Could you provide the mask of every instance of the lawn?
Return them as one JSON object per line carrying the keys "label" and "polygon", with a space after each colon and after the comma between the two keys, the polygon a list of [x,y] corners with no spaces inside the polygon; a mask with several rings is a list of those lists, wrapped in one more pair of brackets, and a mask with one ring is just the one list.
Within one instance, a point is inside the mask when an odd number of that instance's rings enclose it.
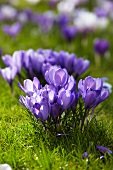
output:
{"label": "lawn", "polygon": [[[109,95],[108,99],[103,102],[96,108],[94,117],[88,125],[85,125],[82,131],[78,126],[72,129],[68,128],[62,124],[61,133],[59,129],[59,133],[68,134],[68,135],[57,137],[52,125],[50,127],[50,131],[44,129],[44,128],[40,122],[36,120],[28,110],[20,104],[19,99],[23,93],[18,86],[18,76],[15,77],[13,85],[13,95],[12,93],[9,84],[0,76],[0,149],[0,164],[8,163],[14,170],[36,170],[40,169],[45,170],[53,169],[60,170],[80,170],[84,169],[95,170],[113,170],[113,154],[102,154],[96,149],[96,145],[103,146],[108,148],[113,151],[113,92]],[[12,21],[3,21],[0,25],[0,47],[2,50],[2,56],[8,54],[12,55],[15,51],[32,49],[36,50],[40,48],[45,49],[51,49],[58,52],[64,50],[70,53],[75,53],[79,57],[90,60],[90,65],[86,72],[80,76],[78,80],[90,76],[97,78],[107,77],[110,84],[113,85],[113,37],[112,39],[113,31],[113,20],[110,19],[108,26],[105,30],[97,30],[84,35],[78,33],[71,42],[66,41],[62,35],[58,26],[54,26],[49,32],[42,32],[35,23],[28,22],[23,25],[22,29],[18,35],[14,37],[10,37],[2,31],[3,25],[12,23]],[[103,38],[109,42],[110,46],[108,51],[109,57],[107,58],[102,55],[100,59],[100,64],[96,63],[95,54],[93,46],[94,40],[96,38]],[[42,12],[50,9],[48,6],[46,0],[36,5],[31,5],[26,2],[21,2],[15,6],[18,10],[22,10],[27,7],[36,12]],[[88,3],[84,5],[89,10],[93,10],[94,4]],[[88,159],[82,159],[82,156],[85,151],[89,154]],[[0,67],[3,68],[5,67],[1,57],[0,60]],[[23,69],[22,73],[25,79],[28,78]],[[71,120],[67,118],[68,124],[71,128]],[[39,75],[40,82],[43,82],[43,78]],[[2,7],[4,1],[0,3]],[[104,155],[103,159],[99,158]]]}

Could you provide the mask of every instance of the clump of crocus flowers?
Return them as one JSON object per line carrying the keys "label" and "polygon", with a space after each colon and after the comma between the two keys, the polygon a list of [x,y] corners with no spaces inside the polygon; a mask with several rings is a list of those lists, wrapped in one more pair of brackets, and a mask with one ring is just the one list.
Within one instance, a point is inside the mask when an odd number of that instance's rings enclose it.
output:
{"label": "clump of crocus flowers", "polygon": [[[110,93],[109,88],[105,88],[105,86],[102,78],[94,78],[90,76],[87,77],[83,80],[77,78],[86,71],[90,64],[89,60],[84,60],[83,58],[79,58],[73,53],[69,53],[63,50],[58,52],[54,51],[50,49],[39,49],[35,51],[32,48],[26,51],[22,51],[22,50],[14,52],[13,56],[6,55],[2,57],[3,62],[6,64],[7,68],[0,69],[0,73],[3,78],[8,82],[13,91],[13,82],[16,75],[19,77],[19,81],[18,85],[21,90],[25,92],[26,96],[20,96],[19,100],[21,104],[29,110],[36,119],[41,121],[46,128],[47,123],[49,126],[51,123],[55,125],[55,130],[57,133],[59,128],[56,128],[65,122],[68,116],[74,127],[79,126],[82,131],[87,119],[91,121],[93,115],[96,107],[98,105],[102,102],[107,99]],[[21,83],[22,78],[22,74],[23,68],[28,76],[28,79],[24,80],[24,84]],[[44,82],[47,82],[47,84],[40,84],[40,78],[43,79],[44,77]]]}

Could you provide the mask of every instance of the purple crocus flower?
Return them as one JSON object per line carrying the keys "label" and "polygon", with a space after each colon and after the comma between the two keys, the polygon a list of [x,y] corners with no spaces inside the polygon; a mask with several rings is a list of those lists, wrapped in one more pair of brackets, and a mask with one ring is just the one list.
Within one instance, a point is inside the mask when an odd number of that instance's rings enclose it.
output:
{"label": "purple crocus flower", "polygon": [[15,51],[12,56],[12,58],[10,55],[6,54],[6,55],[2,57],[2,59],[6,66],[12,67],[16,67],[17,68],[17,72],[20,73],[23,63],[23,60],[22,62],[24,55],[24,51],[20,50],[21,51]]}
{"label": "purple crocus flower", "polygon": [[64,14],[61,14],[57,17],[57,21],[56,21],[61,27],[61,28],[67,25],[70,21],[70,19],[68,15]]}
{"label": "purple crocus flower", "polygon": [[45,72],[45,79],[48,83],[53,85],[59,89],[60,88],[65,86],[68,80],[68,76],[69,76],[66,69],[62,69],[56,66],[51,66],[50,69]]}
{"label": "purple crocus flower", "polygon": [[7,67],[3,69],[0,69],[0,75],[8,82],[12,89],[12,84],[14,79],[17,74],[17,68],[15,67]]}
{"label": "purple crocus flower", "polygon": [[51,113],[50,113],[54,121],[55,120],[56,121],[58,117],[58,116],[62,114],[64,110],[63,109],[58,103],[55,103],[51,105]]}
{"label": "purple crocus flower", "polygon": [[58,62],[58,53],[54,51],[53,51],[50,49],[38,49],[36,52],[39,54],[43,55],[44,59],[44,63],[50,63],[52,65],[56,65]]}
{"label": "purple crocus flower", "polygon": [[105,53],[109,48],[109,42],[103,39],[95,39],[94,42],[94,49],[97,54],[101,55]]}
{"label": "purple crocus flower", "polygon": [[50,113],[50,106],[46,99],[42,98],[40,97],[42,96],[36,95],[36,93],[33,94],[35,95],[28,97],[29,96],[23,97],[25,96],[20,96],[20,99],[19,100],[22,105],[31,111],[34,116],[38,119],[38,118],[45,121]]}
{"label": "purple crocus flower", "polygon": [[42,66],[42,74],[45,75],[45,72],[51,68],[49,67],[53,66],[49,63],[43,63]]}
{"label": "purple crocus flower", "polygon": [[83,80],[81,79],[78,84],[78,88],[80,93],[81,94],[85,104],[86,109],[89,109],[94,108],[100,103],[106,99],[109,95],[110,94],[109,90],[104,89],[103,86],[103,82],[101,78],[93,78],[90,76],[89,76],[84,79],[86,80]]}
{"label": "purple crocus flower", "polygon": [[17,22],[12,25],[4,25],[2,30],[4,30],[2,31],[12,37],[14,37],[21,31],[22,25],[21,23]]}
{"label": "purple crocus flower", "polygon": [[38,25],[41,30],[41,31],[46,32],[50,30],[51,30],[52,26],[53,26],[54,18],[53,19],[54,14],[52,12],[51,15],[48,11],[47,13],[41,14],[34,14],[33,18],[34,22],[38,24]]}
{"label": "purple crocus flower", "polygon": [[75,26],[66,26],[62,27],[62,30],[61,31],[64,38],[69,42],[73,40],[77,33],[77,30]]}
{"label": "purple crocus flower", "polygon": [[50,113],[50,106],[48,102],[46,101],[48,100],[42,100],[40,103],[36,103],[33,105],[32,112],[37,119],[39,118],[40,119],[45,120],[43,121],[47,120],[48,116]]}
{"label": "purple crocus flower", "polygon": [[90,61],[89,60],[85,60],[82,58],[75,58],[74,63],[74,73],[76,77],[84,73],[88,68],[90,64]]}
{"label": "purple crocus flower", "polygon": [[36,92],[41,88],[40,81],[39,82],[38,78],[34,77],[32,82],[30,79],[28,79],[24,80],[24,88],[19,81],[18,85],[22,91],[24,91],[27,95],[32,96],[34,92]]}
{"label": "purple crocus flower", "polygon": [[67,73],[73,74],[74,70],[74,61],[76,57],[77,56],[73,53],[69,54],[68,52],[62,50],[62,51],[59,52],[59,56],[58,57],[60,66],[63,68],[67,68],[65,69],[69,72]]}
{"label": "purple crocus flower", "polygon": [[101,153],[105,154],[106,153],[113,154],[113,152],[107,148],[103,146],[98,146],[97,144],[96,149],[98,149]]}
{"label": "purple crocus flower", "polygon": [[98,17],[106,17],[107,15],[107,11],[103,8],[98,8],[100,7],[96,8],[95,7],[94,11]]}
{"label": "purple crocus flower", "polygon": [[44,62],[44,56],[43,55],[36,52],[33,52],[31,56],[30,54],[30,59],[32,70],[37,73],[41,73],[42,69],[42,65]]}
{"label": "purple crocus flower", "polygon": [[59,90],[58,94],[58,98],[57,103],[62,106],[63,109],[65,110],[69,108],[73,103],[75,99],[75,93],[68,90],[66,90],[63,88]]}
{"label": "purple crocus flower", "polygon": [[82,156],[82,159],[88,158],[89,154],[86,152],[84,152]]}

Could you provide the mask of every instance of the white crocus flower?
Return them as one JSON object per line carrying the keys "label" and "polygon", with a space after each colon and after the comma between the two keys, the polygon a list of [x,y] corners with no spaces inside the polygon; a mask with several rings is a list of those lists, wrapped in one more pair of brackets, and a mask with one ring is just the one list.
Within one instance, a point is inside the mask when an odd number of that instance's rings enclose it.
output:
{"label": "white crocus flower", "polygon": [[12,170],[11,166],[7,164],[0,164],[0,170]]}
{"label": "white crocus flower", "polygon": [[78,11],[77,16],[75,16],[74,20],[74,24],[78,30],[79,32],[90,31],[95,30],[95,29],[97,25],[97,19],[98,19],[96,15],[97,14],[95,14],[91,12],[86,11],[82,10],[84,11]]}

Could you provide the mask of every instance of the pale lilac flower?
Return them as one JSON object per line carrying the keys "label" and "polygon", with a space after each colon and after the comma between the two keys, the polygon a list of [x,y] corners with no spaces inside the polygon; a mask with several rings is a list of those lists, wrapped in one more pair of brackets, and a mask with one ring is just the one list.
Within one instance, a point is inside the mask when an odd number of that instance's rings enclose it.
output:
{"label": "pale lilac flower", "polygon": [[101,153],[105,154],[106,153],[113,154],[113,152],[107,148],[103,146],[96,146],[96,150],[97,148]]}
{"label": "pale lilac flower", "polygon": [[108,41],[103,39],[95,39],[94,42],[94,49],[97,54],[101,55],[105,53],[109,48],[110,45]]}
{"label": "pale lilac flower", "polygon": [[3,69],[0,69],[0,75],[8,82],[11,87],[12,87],[12,84],[16,75],[17,75],[17,68],[15,67],[7,67]]}
{"label": "pale lilac flower", "polygon": [[58,94],[58,98],[57,103],[62,106],[63,109],[65,110],[69,108],[73,103],[75,99],[75,93],[68,90],[66,90],[63,88],[59,90]]}
{"label": "pale lilac flower", "polygon": [[39,94],[34,93],[34,95],[29,97],[27,95],[26,97],[22,96],[21,96],[19,100],[22,105],[30,110],[34,116],[38,119],[45,120],[43,121],[47,120],[48,116],[50,113],[50,106],[47,100],[38,95]]}
{"label": "pale lilac flower", "polygon": [[34,92],[37,92],[41,87],[40,80],[39,82],[38,78],[34,77],[32,82],[30,79],[28,79],[24,80],[24,85],[23,87],[19,81],[18,84],[19,88],[27,94],[27,95],[32,96]]}
{"label": "pale lilac flower", "polygon": [[11,20],[16,18],[17,14],[17,10],[11,6],[9,5],[4,5],[0,7],[0,14],[4,20]]}
{"label": "pale lilac flower", "polygon": [[3,29],[3,32],[7,34],[12,37],[13,37],[17,36],[20,31],[21,31],[22,25],[21,23],[17,22],[12,25],[4,25],[2,31]]}
{"label": "pale lilac flower", "polygon": [[23,65],[24,51],[20,51],[22,50],[18,51],[15,51],[12,56],[12,58],[10,55],[6,54],[6,55],[2,57],[2,59],[6,66],[12,67],[16,67],[17,68],[17,72],[20,73],[21,71],[22,65]]}
{"label": "pale lilac flower", "polygon": [[88,109],[95,108],[96,106],[107,98],[108,98],[109,94],[110,94],[109,90],[104,89],[103,86],[103,82],[101,78],[93,78],[89,76],[84,79],[86,80],[83,80],[81,79],[78,84],[78,88],[80,93],[81,94],[85,104],[86,109]]}
{"label": "pale lilac flower", "polygon": [[53,85],[58,88],[64,87],[66,84],[68,80],[68,76],[69,76],[66,69],[62,69],[56,66],[51,66],[50,69],[45,72],[45,79],[48,83]]}
{"label": "pale lilac flower", "polygon": [[107,16],[107,12],[104,8],[100,8],[98,7],[94,9],[95,14],[99,17],[106,17]]}

